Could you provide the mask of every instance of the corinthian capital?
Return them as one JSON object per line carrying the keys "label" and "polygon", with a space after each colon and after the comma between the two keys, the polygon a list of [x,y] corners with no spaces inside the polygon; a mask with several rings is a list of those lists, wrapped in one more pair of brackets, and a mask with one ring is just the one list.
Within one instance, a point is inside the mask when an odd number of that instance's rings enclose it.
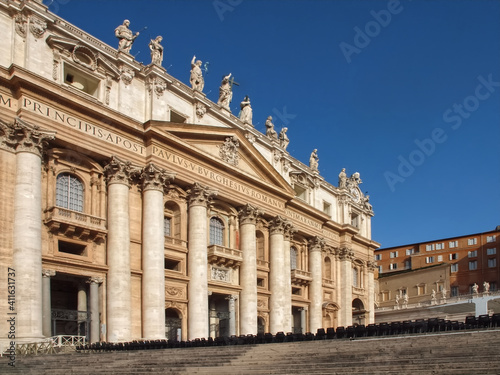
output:
{"label": "corinthian capital", "polygon": [[285,232],[290,224],[290,222],[286,219],[281,216],[277,215],[271,222],[270,225],[270,230],[271,234],[285,234]]}
{"label": "corinthian capital", "polygon": [[315,251],[321,251],[325,244],[325,240],[322,238],[318,236],[316,236],[308,240],[309,244],[309,250],[310,252]]}
{"label": "corinthian capital", "polygon": [[250,204],[247,204],[240,209],[238,213],[240,220],[240,225],[243,224],[253,224],[255,225],[258,218],[263,215],[264,212]]}
{"label": "corinthian capital", "polygon": [[121,160],[115,156],[113,156],[109,164],[104,167],[104,171],[108,185],[115,183],[126,184],[124,185],[130,186],[131,179],[139,172],[138,168],[132,166],[131,162],[127,161],[126,162]]}
{"label": "corinthian capital", "polygon": [[354,258],[354,253],[350,248],[346,247],[342,247],[338,249],[337,255],[340,261],[341,260],[347,260],[352,261]]}
{"label": "corinthian capital", "polygon": [[192,188],[187,191],[188,195],[189,203],[190,206],[197,206],[195,205],[207,206],[208,202],[217,195],[216,191],[209,188],[207,186],[203,186],[197,182],[195,182],[192,187]]}
{"label": "corinthian capital", "polygon": [[292,222],[288,220],[287,219],[284,230],[284,238],[286,241],[290,241],[293,237],[294,233],[298,232],[296,231],[298,230],[294,227]]}
{"label": "corinthian capital", "polygon": [[49,140],[55,139],[55,132],[43,130],[39,127],[28,123],[18,118],[11,124],[5,123],[0,121],[0,143],[3,148],[9,148],[14,149],[18,152],[29,152],[37,155],[41,157],[43,153],[44,149],[47,145]]}
{"label": "corinthian capital", "polygon": [[150,190],[158,190],[163,192],[166,186],[175,178],[175,174],[166,172],[163,168],[162,170],[152,163],[150,163],[144,167],[140,176],[142,183],[143,191]]}

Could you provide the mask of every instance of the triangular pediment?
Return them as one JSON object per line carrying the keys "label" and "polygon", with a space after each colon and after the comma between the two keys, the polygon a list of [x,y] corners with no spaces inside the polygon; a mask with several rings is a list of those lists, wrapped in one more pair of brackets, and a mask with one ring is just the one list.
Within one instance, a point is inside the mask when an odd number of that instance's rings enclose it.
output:
{"label": "triangular pediment", "polygon": [[294,191],[288,183],[253,145],[245,136],[242,130],[234,128],[223,128],[194,124],[177,123],[157,121],[152,121],[147,124],[159,132],[163,132],[175,137],[178,142],[191,151],[192,156],[204,159],[212,165],[226,171],[235,176],[239,176],[244,179],[252,179],[255,183],[274,187],[294,196]]}

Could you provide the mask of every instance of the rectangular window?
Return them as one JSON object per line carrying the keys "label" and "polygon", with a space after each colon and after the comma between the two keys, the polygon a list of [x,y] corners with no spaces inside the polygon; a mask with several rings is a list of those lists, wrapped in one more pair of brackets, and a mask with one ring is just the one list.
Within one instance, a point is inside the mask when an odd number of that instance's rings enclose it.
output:
{"label": "rectangular window", "polygon": [[443,260],[443,256],[442,255],[438,255],[437,260],[438,262],[442,262]]}
{"label": "rectangular window", "polygon": [[426,257],[425,260],[426,258],[426,262],[427,264],[435,262],[434,261],[434,257],[432,256],[430,257]]}
{"label": "rectangular window", "polygon": [[476,245],[477,243],[477,238],[470,238],[472,239],[468,239],[468,245]]}
{"label": "rectangular window", "polygon": [[449,248],[454,248],[458,247],[458,241],[454,240],[456,241],[450,241],[449,244]]}
{"label": "rectangular window", "polygon": [[180,261],[171,259],[165,258],[164,263],[164,268],[168,270],[176,271],[180,271]]}
{"label": "rectangular window", "polygon": [[380,261],[382,258],[382,254],[375,254],[374,259],[375,257],[375,261]]}
{"label": "rectangular window", "polygon": [[411,267],[411,260],[406,260],[404,263],[404,268],[406,269],[410,269]]}
{"label": "rectangular window", "polygon": [[426,246],[426,251],[431,251],[435,249],[435,245],[433,244],[429,244],[427,245]]}
{"label": "rectangular window", "polygon": [[398,251],[393,251],[395,252],[390,252],[390,258],[394,258],[398,257]]}
{"label": "rectangular window", "polygon": [[389,269],[392,270],[396,270],[397,268],[397,263],[392,263],[389,265]]}
{"label": "rectangular window", "polygon": [[477,250],[473,250],[475,251],[470,251],[469,250],[468,255],[469,259],[471,257],[477,257]]}
{"label": "rectangular window", "polygon": [[458,272],[458,263],[454,264],[452,264],[451,267],[451,272]]}
{"label": "rectangular window", "polygon": [[490,282],[490,291],[497,291],[497,283],[495,282]]}
{"label": "rectangular window", "polygon": [[64,83],[70,86],[95,97],[97,97],[99,85],[99,80],[76,69],[68,65],[64,64]]}
{"label": "rectangular window", "polygon": [[406,255],[410,255],[414,254],[414,249],[406,249]]}
{"label": "rectangular window", "polygon": [[496,258],[491,258],[493,259],[488,259],[488,267],[491,268],[496,267]]}
{"label": "rectangular window", "polygon": [[76,255],[81,256],[87,256],[87,249],[86,245],[85,245],[69,242],[58,241],[58,250],[60,253],[64,253]]}
{"label": "rectangular window", "polygon": [[494,235],[490,236],[487,236],[487,243],[495,242],[496,240],[496,236]]}
{"label": "rectangular window", "polygon": [[424,295],[425,293],[425,284],[420,284],[422,285],[417,285],[417,291],[418,295]]}
{"label": "rectangular window", "polygon": [[491,248],[487,249],[487,255],[495,255],[496,253],[496,248]]}
{"label": "rectangular window", "polygon": [[459,287],[457,286],[451,286],[450,296],[453,297],[455,297],[459,295]]}
{"label": "rectangular window", "polygon": [[469,270],[477,270],[477,261],[469,261]]}
{"label": "rectangular window", "polygon": [[451,253],[453,254],[449,254],[449,260],[457,260],[458,258],[458,253]]}
{"label": "rectangular window", "polygon": [[265,287],[265,282],[263,278],[257,278],[257,286],[260,287]]}
{"label": "rectangular window", "polygon": [[382,273],[382,268],[383,270],[382,266],[377,266],[379,274],[380,273]]}
{"label": "rectangular window", "polygon": [[444,243],[437,243],[436,246],[436,250],[442,250],[446,247],[444,247]]}
{"label": "rectangular window", "polygon": [[323,212],[328,215],[331,215],[331,204],[325,201],[323,201]]}

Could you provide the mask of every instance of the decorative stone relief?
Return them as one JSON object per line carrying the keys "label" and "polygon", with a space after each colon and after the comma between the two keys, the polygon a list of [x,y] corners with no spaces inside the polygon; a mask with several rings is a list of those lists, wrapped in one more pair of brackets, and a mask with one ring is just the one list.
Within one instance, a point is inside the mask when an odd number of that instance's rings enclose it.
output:
{"label": "decorative stone relief", "polygon": [[32,15],[30,18],[30,30],[33,35],[37,38],[42,38],[47,28],[47,25],[45,21],[44,21],[40,18],[36,16]]}
{"label": "decorative stone relief", "polygon": [[198,118],[203,118],[207,111],[206,107],[204,104],[198,102],[195,107],[196,111],[196,114]]}
{"label": "decorative stone relief", "polygon": [[103,283],[104,279],[100,277],[90,277],[86,282],[90,284],[99,284]]}
{"label": "decorative stone relief", "polygon": [[27,33],[27,24],[28,20],[26,16],[20,13],[15,16],[15,29],[17,34],[23,38],[25,38]]}
{"label": "decorative stone relief", "polygon": [[248,139],[249,142],[253,144],[254,143],[256,139],[255,136],[251,133],[249,132],[245,134],[245,138]]}
{"label": "decorative stone relief", "polygon": [[154,91],[157,97],[158,98],[162,96],[164,92],[167,88],[167,82],[161,79],[157,78],[154,81]]}
{"label": "decorative stone relief", "polygon": [[376,263],[372,261],[368,261],[367,263],[367,267],[370,272],[376,271],[374,270],[377,268],[377,264]]}
{"label": "decorative stone relief", "polygon": [[135,72],[131,69],[127,67],[123,67],[121,68],[120,79],[127,85],[129,85],[132,81],[135,76]]}
{"label": "decorative stone relief", "polygon": [[110,94],[112,86],[112,81],[111,77],[107,76],[106,78],[105,85],[105,104],[108,105],[109,105],[110,101]]}
{"label": "decorative stone relief", "polygon": [[109,164],[104,167],[104,171],[107,181],[108,185],[114,183],[121,183],[130,186],[131,179],[140,172],[138,169],[132,166],[131,162],[127,161],[126,162],[119,159],[115,156],[113,156]]}
{"label": "decorative stone relief", "polygon": [[229,270],[224,269],[211,266],[211,279],[213,280],[226,282],[230,282],[230,274]]}
{"label": "decorative stone relief", "polygon": [[56,275],[56,271],[55,270],[43,269],[42,270],[42,277],[48,277],[46,278],[54,277]]}
{"label": "decorative stone relief", "polygon": [[167,294],[171,296],[182,297],[183,295],[183,288],[170,286],[166,286],[165,290]]}
{"label": "decorative stone relief", "polygon": [[342,247],[338,249],[337,255],[340,261],[341,260],[348,260],[352,261],[354,258],[354,253],[350,248],[346,247]]}
{"label": "decorative stone relief", "polygon": [[240,209],[238,213],[240,221],[240,225],[245,224],[253,224],[255,225],[258,218],[264,214],[264,212],[250,204],[247,204]]}
{"label": "decorative stone relief", "polygon": [[196,181],[191,188],[186,192],[190,195],[188,197],[190,206],[195,205],[200,205],[207,206],[211,199],[217,195],[217,192],[214,190],[212,190],[205,186],[203,186]]}
{"label": "decorative stone relief", "polygon": [[232,165],[237,166],[239,161],[238,149],[239,147],[239,142],[236,136],[228,137],[220,148],[219,154],[222,160]]}
{"label": "decorative stone relief", "polygon": [[143,191],[150,190],[158,190],[163,192],[165,188],[175,177],[175,175],[171,173],[167,173],[164,169],[161,169],[152,163],[150,163],[145,167],[144,167],[140,176],[142,181],[142,185]]}
{"label": "decorative stone relief", "polygon": [[325,240],[322,238],[318,236],[315,236],[309,240],[309,251],[321,251],[325,244]]}
{"label": "decorative stone relief", "polygon": [[53,68],[52,75],[54,80],[58,80],[59,76],[59,69],[61,57],[59,52],[58,50],[54,50],[53,53]]}
{"label": "decorative stone relief", "polygon": [[31,152],[41,157],[43,153],[44,149],[47,145],[49,140],[55,139],[55,132],[41,130],[40,127],[29,124],[17,118],[12,125],[4,122],[0,120],[0,147],[6,149]]}
{"label": "decorative stone relief", "polygon": [[93,71],[97,70],[97,57],[88,47],[78,45],[74,47],[72,54],[72,58],[74,62],[87,68]]}

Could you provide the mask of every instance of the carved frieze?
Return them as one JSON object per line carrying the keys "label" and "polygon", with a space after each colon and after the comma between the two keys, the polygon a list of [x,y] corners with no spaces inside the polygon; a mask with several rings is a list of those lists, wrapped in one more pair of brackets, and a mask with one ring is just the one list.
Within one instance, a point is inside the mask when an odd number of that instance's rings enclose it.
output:
{"label": "carved frieze", "polygon": [[180,287],[168,286],[168,284],[165,288],[166,294],[170,296],[177,297],[183,297],[183,295],[184,289]]}
{"label": "carved frieze", "polygon": [[88,48],[80,45],[76,45],[73,49],[71,56],[74,62],[87,68],[93,71],[97,70],[97,58],[95,54]]}
{"label": "carved frieze", "polygon": [[237,166],[239,161],[239,157],[238,153],[239,143],[238,138],[234,136],[232,137],[227,137],[224,143],[220,147],[219,155],[222,160],[232,165]]}

